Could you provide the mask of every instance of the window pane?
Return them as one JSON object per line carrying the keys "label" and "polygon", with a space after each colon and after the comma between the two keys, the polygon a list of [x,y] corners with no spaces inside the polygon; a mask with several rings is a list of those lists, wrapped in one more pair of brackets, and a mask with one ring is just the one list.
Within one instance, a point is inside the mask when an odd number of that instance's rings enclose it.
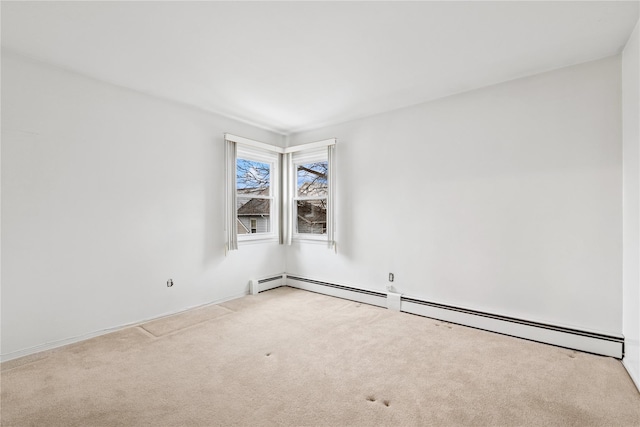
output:
{"label": "window pane", "polygon": [[297,232],[307,234],[326,234],[327,230],[327,223],[326,200],[322,199],[323,200],[306,200],[297,202],[297,218],[296,222],[297,226]]}
{"label": "window pane", "polygon": [[327,197],[328,169],[328,164],[327,160],[322,162],[317,162],[297,166],[297,192],[298,196],[307,197]]}
{"label": "window pane", "polygon": [[265,199],[237,197],[237,231],[238,235],[265,233],[271,232],[271,223],[270,219],[271,211],[271,199]]}
{"label": "window pane", "polygon": [[270,192],[270,177],[271,171],[270,164],[266,163],[238,158],[236,171],[237,189],[238,195],[244,194],[263,195],[269,196]]}

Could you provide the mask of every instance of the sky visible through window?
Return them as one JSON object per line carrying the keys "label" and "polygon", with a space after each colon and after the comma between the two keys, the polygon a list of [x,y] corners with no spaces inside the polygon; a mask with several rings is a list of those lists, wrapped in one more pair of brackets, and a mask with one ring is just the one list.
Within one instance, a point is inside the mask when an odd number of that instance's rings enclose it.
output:
{"label": "sky visible through window", "polygon": [[302,196],[312,190],[317,194],[319,190],[321,191],[326,189],[328,181],[328,162],[317,162],[308,164],[298,165],[297,170],[297,180],[298,194]]}
{"label": "sky visible through window", "polygon": [[304,164],[298,164],[296,168],[297,190],[298,197],[305,198],[296,202],[296,231],[301,234],[327,234],[327,214],[328,176],[328,161],[317,162]]}
{"label": "sky visible through window", "polygon": [[239,158],[237,161],[236,176],[237,184],[237,189],[242,190],[246,190],[250,189],[261,190],[268,189],[270,185],[270,173],[271,171],[270,164],[266,163]]}

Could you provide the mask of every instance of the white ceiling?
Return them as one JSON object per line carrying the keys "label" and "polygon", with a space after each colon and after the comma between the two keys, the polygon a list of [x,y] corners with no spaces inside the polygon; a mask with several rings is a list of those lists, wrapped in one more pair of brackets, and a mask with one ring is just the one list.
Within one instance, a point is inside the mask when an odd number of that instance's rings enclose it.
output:
{"label": "white ceiling", "polygon": [[3,48],[116,84],[246,121],[285,134],[361,117],[532,74],[620,53],[638,19],[638,1],[573,2],[150,2],[1,2]]}

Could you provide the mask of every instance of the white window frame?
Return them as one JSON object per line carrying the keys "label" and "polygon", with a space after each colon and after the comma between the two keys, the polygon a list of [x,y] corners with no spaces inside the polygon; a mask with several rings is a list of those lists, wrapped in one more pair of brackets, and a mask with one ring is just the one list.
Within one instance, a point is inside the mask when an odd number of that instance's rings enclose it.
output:
{"label": "white window frame", "polygon": [[[335,148],[337,141],[336,137],[325,140],[289,147],[284,150],[283,178],[286,185],[284,187],[283,209],[285,220],[282,243],[289,244],[293,242],[324,243],[330,249],[336,251],[335,200],[336,181],[335,176]],[[313,162],[313,160],[326,160],[328,164],[327,224],[327,234],[298,233],[294,224],[296,220],[297,203],[294,199],[297,195],[297,165]]]}
{"label": "white window frame", "polygon": [[[237,239],[239,244],[243,242],[276,241],[279,235],[279,225],[280,183],[279,179],[280,173],[280,157],[278,153],[273,151],[268,150],[243,143],[237,143],[236,166],[236,174],[237,172],[237,160],[242,159],[270,164],[270,185],[269,183],[270,194],[266,196],[258,195],[252,195],[251,198],[266,199],[270,200],[270,205],[269,232],[265,233],[258,233],[238,234]],[[241,195],[236,188],[236,200],[245,197]]]}
{"label": "white window frame", "polygon": [[[328,243],[328,248],[336,250],[335,233],[334,197],[335,187],[335,152],[336,138],[285,148],[268,144],[231,134],[225,132],[225,173],[226,187],[225,254],[238,249],[238,243],[279,241],[280,244],[290,245],[294,239],[301,242],[321,242]],[[270,204],[270,232],[240,235],[237,234],[237,158],[267,163],[271,163]],[[294,233],[294,223],[297,219],[297,194],[296,175],[297,165],[313,162],[313,159],[327,160],[328,164],[327,227],[327,234]]]}
{"label": "white window frame", "polygon": [[[329,194],[330,186],[328,185],[326,196],[298,196],[297,177],[298,167],[306,164],[320,162],[325,162],[329,163],[328,152],[327,147],[320,147],[322,148],[305,150],[294,153],[292,157],[291,184],[292,191],[291,204],[292,213],[291,214],[293,231],[292,236],[293,240],[302,241],[302,240],[326,242],[328,239],[328,234],[330,217],[329,213],[331,207],[329,206],[330,200]],[[327,222],[326,226],[327,232],[323,234],[307,233],[301,233],[297,231],[297,224],[298,220],[297,213],[297,202],[307,200],[322,200],[323,198],[326,202]],[[327,177],[328,184],[331,177]]]}

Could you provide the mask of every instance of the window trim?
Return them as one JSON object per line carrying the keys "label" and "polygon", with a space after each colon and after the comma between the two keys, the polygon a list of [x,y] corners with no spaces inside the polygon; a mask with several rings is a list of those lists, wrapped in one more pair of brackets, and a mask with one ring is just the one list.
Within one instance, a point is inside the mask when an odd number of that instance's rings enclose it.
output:
{"label": "window trim", "polygon": [[[329,236],[328,232],[329,226],[329,212],[331,208],[329,204],[330,199],[329,194],[330,189],[329,184],[329,167],[330,169],[328,154],[327,150],[310,149],[308,150],[299,150],[300,155],[292,157],[291,172],[291,178],[292,182],[290,183],[292,191],[291,202],[292,234],[292,240],[297,241],[302,241],[306,240],[313,241],[320,241],[324,242],[328,240]],[[298,166],[318,162],[327,162],[327,196],[298,196],[297,176]],[[327,232],[322,234],[310,233],[301,233],[297,231],[297,224],[298,220],[297,213],[297,202],[306,200],[325,200],[326,204],[326,209],[327,221],[326,226]]]}
{"label": "window trim", "polygon": [[[226,237],[225,254],[238,249],[239,241],[244,244],[277,241],[281,244],[290,245],[294,242],[327,243],[330,249],[336,249],[335,234],[335,152],[336,138],[328,139],[284,148],[231,134],[224,133],[225,149],[226,211],[225,232]],[[297,191],[295,184],[295,168],[292,159],[296,157],[296,163],[300,163],[299,159],[306,157],[314,152],[323,152],[322,159],[328,161],[328,182],[326,234],[297,233],[293,234],[293,222],[294,204]],[[237,158],[244,158],[248,160],[264,161],[266,157],[273,162],[270,187],[271,195],[271,233],[237,234]],[[248,158],[244,155],[248,152],[253,154]]]}
{"label": "window trim", "polygon": [[[237,161],[241,159],[263,163],[268,163],[270,166],[270,181],[269,186],[270,194],[267,196],[258,195],[253,198],[270,200],[270,231],[266,233],[259,233],[237,234],[236,237],[239,245],[244,242],[253,241],[273,241],[277,240],[280,233],[279,208],[280,202],[280,184],[279,180],[280,172],[280,156],[271,150],[264,150],[263,146],[270,147],[266,144],[260,143],[259,147],[252,144],[247,144],[243,143],[237,143],[236,156],[236,166],[234,178],[237,176]],[[239,194],[237,188],[235,188],[236,200],[247,197]],[[239,221],[236,206],[236,221]]]}

